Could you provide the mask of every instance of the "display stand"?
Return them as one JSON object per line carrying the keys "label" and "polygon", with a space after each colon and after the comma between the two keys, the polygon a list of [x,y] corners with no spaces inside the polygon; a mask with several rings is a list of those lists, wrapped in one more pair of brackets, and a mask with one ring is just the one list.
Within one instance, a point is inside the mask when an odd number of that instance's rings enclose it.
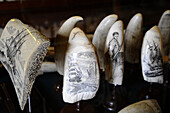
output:
{"label": "display stand", "polygon": [[167,108],[168,102],[167,103],[168,95],[168,87],[169,79],[168,81],[169,68],[168,57],[166,56],[164,56],[164,68],[163,66],[164,70],[164,79],[163,88],[163,92],[162,105],[162,111],[165,112],[166,112],[168,107]]}
{"label": "display stand", "polygon": [[30,98],[30,94],[28,97],[28,103],[29,113],[31,113],[31,107]]}
{"label": "display stand", "polygon": [[60,113],[98,113],[92,105],[87,102],[81,101],[71,104],[68,104],[62,109]]}
{"label": "display stand", "polygon": [[116,85],[113,85],[112,95],[107,98],[103,105],[103,106],[106,110],[116,112],[117,110],[116,111],[117,105],[117,104],[116,100],[117,102],[116,97]]}
{"label": "display stand", "polygon": [[55,86],[54,85],[54,90],[58,93],[62,93],[63,84],[63,80],[58,80]]}

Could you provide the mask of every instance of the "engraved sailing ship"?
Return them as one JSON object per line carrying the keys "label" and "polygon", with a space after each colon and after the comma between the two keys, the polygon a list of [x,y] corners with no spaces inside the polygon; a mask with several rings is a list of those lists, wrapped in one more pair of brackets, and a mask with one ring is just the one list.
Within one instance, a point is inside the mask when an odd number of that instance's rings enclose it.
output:
{"label": "engraved sailing ship", "polygon": [[[93,82],[91,82],[95,80],[95,76],[93,76],[97,74],[97,67],[96,69],[97,62],[92,60],[94,59],[93,58],[92,53],[93,53],[94,56],[94,54],[93,52],[83,52],[77,54],[76,58],[72,57],[75,55],[71,54],[72,55],[68,56],[68,80],[69,86],[72,88],[67,89],[70,94],[72,95],[84,92],[93,92],[97,90],[97,83]],[[90,60],[86,60],[87,58]],[[86,59],[84,59],[85,57]]]}
{"label": "engraved sailing ship", "polygon": [[159,46],[158,48],[158,44],[154,41],[151,43],[150,44],[147,40],[147,44],[146,51],[143,61],[143,62],[145,66],[144,65],[144,69],[145,67],[144,72],[147,77],[154,77],[163,75],[162,64],[163,61],[162,60],[161,52]]}
{"label": "engraved sailing ship", "polygon": [[32,87],[41,65],[45,56],[47,52],[47,48],[48,48],[50,43],[46,37],[42,35],[36,30],[30,26],[23,24],[20,20],[16,19],[11,19],[6,25],[0,38],[0,60],[8,72],[13,83],[19,102],[21,109],[23,110],[25,105],[27,101],[28,96],[31,92]]}

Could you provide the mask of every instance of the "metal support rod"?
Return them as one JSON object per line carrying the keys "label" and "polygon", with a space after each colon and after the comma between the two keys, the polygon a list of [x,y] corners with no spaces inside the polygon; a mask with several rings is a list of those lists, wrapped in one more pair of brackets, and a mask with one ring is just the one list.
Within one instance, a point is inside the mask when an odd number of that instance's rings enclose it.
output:
{"label": "metal support rod", "polygon": [[28,101],[29,109],[29,113],[31,113],[31,106],[30,99],[30,95],[28,95]]}

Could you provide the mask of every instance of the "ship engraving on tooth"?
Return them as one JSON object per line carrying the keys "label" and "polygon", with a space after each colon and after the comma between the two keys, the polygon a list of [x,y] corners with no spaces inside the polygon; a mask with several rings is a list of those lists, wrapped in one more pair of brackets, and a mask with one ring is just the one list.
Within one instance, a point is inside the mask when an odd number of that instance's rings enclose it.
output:
{"label": "ship engraving on tooth", "polygon": [[145,33],[145,34],[142,46],[141,57],[142,70],[143,76],[145,81],[150,82],[163,83],[163,58],[162,51],[163,53],[162,42],[162,37],[159,28],[156,26],[153,27]]}
{"label": "ship engraving on tooth", "polygon": [[161,76],[163,75],[162,62],[163,64],[162,59],[162,58],[160,50],[160,48],[159,48],[157,43],[153,41],[154,42],[148,42],[147,40],[147,43],[146,52],[144,56],[143,63],[145,65],[144,68],[144,74],[148,77],[152,77]]}
{"label": "ship engraving on tooth", "polygon": [[85,100],[90,99],[94,97],[98,89],[99,85],[99,69],[96,54],[93,46],[92,45],[92,44],[85,35],[83,31],[82,31],[78,28],[74,28],[71,33],[69,39],[68,47],[67,49],[65,62],[64,75],[63,95],[63,98],[65,102],[72,103],[82,100]]}
{"label": "ship engraving on tooth", "polygon": [[[69,69],[68,67],[69,72],[68,76],[69,78],[68,80],[70,84],[70,88],[66,91],[71,95],[74,95],[78,93],[87,92],[93,92],[97,90],[97,83],[91,83],[91,81],[94,81],[96,77],[94,76],[93,75],[96,75],[97,71],[96,64],[97,66],[97,63],[94,58],[94,56],[95,54],[91,52],[82,52],[77,54],[76,59],[73,58],[73,54],[72,53],[69,57],[68,55],[68,63]],[[93,76],[93,78],[91,77]],[[87,59],[89,60],[86,60]],[[80,62],[82,63],[79,63]]]}
{"label": "ship engraving on tooth", "polygon": [[0,39],[0,59],[2,63],[8,72],[13,83],[19,102],[21,109],[23,110],[25,105],[27,101],[28,96],[31,92],[32,86],[34,82],[39,70],[45,56],[50,43],[49,43],[48,39],[39,33],[38,31],[31,27],[27,25],[22,23],[20,20],[16,19],[11,19],[7,24],[3,31],[3,32]]}

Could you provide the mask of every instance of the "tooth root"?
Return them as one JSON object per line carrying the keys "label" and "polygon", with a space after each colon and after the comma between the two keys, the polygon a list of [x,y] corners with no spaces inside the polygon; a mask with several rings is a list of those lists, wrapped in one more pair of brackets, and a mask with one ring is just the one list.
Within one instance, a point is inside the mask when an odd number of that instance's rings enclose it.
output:
{"label": "tooth root", "polygon": [[130,20],[126,29],[125,36],[125,61],[129,62],[130,63],[139,63],[140,57],[141,48],[143,35],[143,19],[142,14],[138,13],[137,14],[133,16],[131,20]]}
{"label": "tooth root", "polygon": [[22,23],[20,20],[16,19],[11,19],[7,24],[4,29],[0,38],[0,53],[2,57],[1,61],[4,66],[8,72],[13,83],[18,99],[21,109],[23,110],[28,98],[28,96],[31,92],[32,87],[35,80],[38,75],[38,72],[49,47],[50,43],[47,38],[38,32],[38,31],[31,27],[27,25]]}
{"label": "tooth root", "polygon": [[169,60],[170,58],[170,10],[166,10],[161,17],[158,25],[159,28],[162,36],[163,44],[163,56],[169,56]]}
{"label": "tooth root", "polygon": [[149,30],[145,34],[142,46],[141,58],[142,70],[143,76],[145,81],[152,82],[161,83],[162,85],[163,81],[163,67],[162,50],[162,37],[159,30],[158,26],[154,26]]}
{"label": "tooth root", "polygon": [[96,48],[97,53],[100,65],[100,70],[101,68],[104,72],[105,65],[104,67],[104,51],[105,41],[110,28],[115,21],[117,20],[118,16],[114,14],[110,15],[104,18],[100,23],[96,29],[94,34],[92,42]]}
{"label": "tooth root", "polygon": [[123,23],[120,19],[119,21],[116,21],[111,27],[107,36],[106,40],[105,49],[104,54],[105,52],[105,64],[106,68],[105,70],[106,76],[105,76],[107,81],[112,84],[118,85],[122,85],[124,69],[124,38]]}
{"label": "tooth root", "polygon": [[145,100],[137,102],[126,107],[119,111],[118,113],[147,113],[145,112],[150,113],[162,113],[161,109],[158,103],[155,99],[147,99],[149,100]]}
{"label": "tooth root", "polygon": [[63,100],[66,102],[70,103],[74,103],[81,100],[87,100],[92,98],[95,96],[99,86],[99,69],[97,59],[94,48],[92,44],[88,39],[84,33],[83,31],[78,28],[74,28],[71,32],[69,39],[65,62],[64,75],[63,95]]}
{"label": "tooth root", "polygon": [[83,18],[79,16],[74,16],[65,21],[59,30],[56,37],[55,42],[55,61],[57,69],[57,71],[60,75],[64,75],[64,66],[65,54],[67,46],[69,36],[72,29],[73,29],[77,22],[83,20]]}

